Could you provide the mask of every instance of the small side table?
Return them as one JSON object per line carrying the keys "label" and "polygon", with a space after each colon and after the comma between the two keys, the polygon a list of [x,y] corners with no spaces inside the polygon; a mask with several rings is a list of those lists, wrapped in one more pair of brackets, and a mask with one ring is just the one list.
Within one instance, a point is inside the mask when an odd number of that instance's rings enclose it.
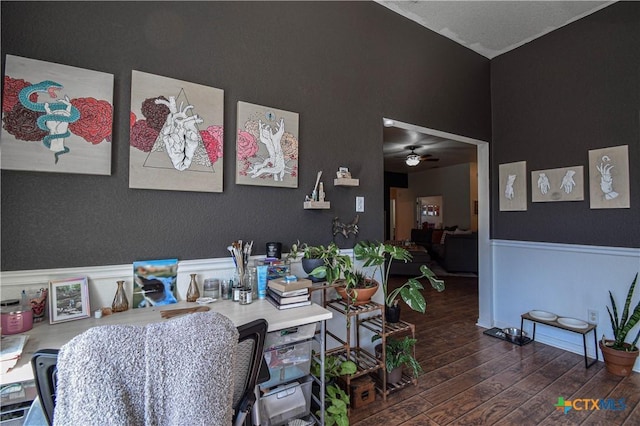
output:
{"label": "small side table", "polygon": [[[521,325],[520,330],[523,330],[524,322],[526,320],[533,322],[533,331],[531,339],[535,340],[536,325],[537,323],[554,327],[576,333],[581,334],[583,338],[584,357],[585,363],[585,368],[589,368],[598,361],[598,351],[596,325],[592,324],[585,328],[577,328],[566,326],[554,320],[554,321],[543,320],[532,317],[528,312],[521,315]],[[586,337],[589,332],[593,332],[595,355],[595,359],[589,363],[587,355],[587,350]]]}

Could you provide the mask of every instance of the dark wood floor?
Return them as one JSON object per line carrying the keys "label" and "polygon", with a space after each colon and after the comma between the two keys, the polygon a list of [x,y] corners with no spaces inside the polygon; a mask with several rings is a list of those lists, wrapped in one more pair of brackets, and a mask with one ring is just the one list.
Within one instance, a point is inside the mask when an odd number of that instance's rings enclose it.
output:
{"label": "dark wood floor", "polygon": [[[414,313],[404,306],[401,319],[416,324],[417,357],[424,371],[419,378],[417,386],[410,386],[388,397],[386,403],[378,396],[376,402],[351,412],[350,421],[353,426],[386,425],[421,426],[444,425],[640,425],[640,373],[623,379],[607,373],[601,361],[586,370],[583,356],[536,342],[521,347],[483,334],[484,329],[475,325],[478,315],[477,279],[444,276],[447,288],[442,294],[430,288],[426,291],[427,311],[424,315]],[[555,407],[559,397],[569,400],[584,398],[593,399],[624,399],[625,410],[570,410],[566,415]]]}

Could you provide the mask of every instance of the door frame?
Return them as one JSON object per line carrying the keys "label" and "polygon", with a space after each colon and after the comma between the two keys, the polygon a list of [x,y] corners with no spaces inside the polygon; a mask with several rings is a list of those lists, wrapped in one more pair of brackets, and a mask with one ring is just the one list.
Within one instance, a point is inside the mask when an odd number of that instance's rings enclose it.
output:
{"label": "door frame", "polygon": [[476,325],[490,329],[493,325],[494,312],[493,281],[493,260],[490,237],[490,183],[489,178],[490,168],[489,143],[484,141],[420,126],[401,122],[395,119],[383,118],[383,123],[392,120],[393,126],[408,130],[436,136],[476,146],[477,151],[478,213],[478,282],[479,312]]}

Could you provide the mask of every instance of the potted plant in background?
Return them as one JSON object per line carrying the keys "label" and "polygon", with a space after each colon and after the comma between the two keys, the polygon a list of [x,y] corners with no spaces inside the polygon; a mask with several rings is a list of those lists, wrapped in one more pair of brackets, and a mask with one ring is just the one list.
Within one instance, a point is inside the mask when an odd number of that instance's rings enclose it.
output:
{"label": "potted plant in background", "polygon": [[[357,365],[352,361],[341,361],[337,356],[327,355],[325,358],[325,407],[324,418],[326,426],[338,425],[339,426],[349,426],[348,411],[348,406],[350,403],[349,395],[337,384],[337,380],[340,376],[351,375],[357,371]],[[320,377],[320,364],[314,356],[314,361],[311,367],[311,371],[314,376]],[[318,418],[321,414],[317,412]]]}
{"label": "potted plant in background", "polygon": [[[387,377],[387,384],[394,384],[401,381],[403,368],[405,366],[409,368],[413,377],[417,378],[422,369],[419,363],[413,356],[413,349],[417,341],[417,339],[406,336],[402,339],[397,339],[391,338],[386,341],[385,364],[385,369]],[[382,348],[382,344],[378,344],[375,349],[377,357],[381,359]],[[375,340],[381,336],[374,336],[372,340]],[[384,373],[381,369],[380,375]]]}
{"label": "potted plant in background", "polygon": [[[363,267],[374,267],[373,277],[379,269],[384,297],[385,307],[385,319],[389,322],[398,322],[400,314],[399,297],[412,309],[422,313],[426,311],[426,301],[421,292],[424,288],[419,280],[424,278],[428,279],[434,289],[444,291],[444,281],[437,278],[434,272],[426,265],[420,265],[421,275],[407,280],[404,284],[392,290],[389,287],[390,266],[393,261],[402,261],[406,262],[412,260],[412,255],[405,248],[377,242],[360,241],[354,248],[355,259],[363,261]],[[386,269],[384,261],[387,261]]]}
{"label": "potted plant in background", "polygon": [[609,295],[611,305],[611,309],[607,305],[607,310],[610,318],[614,340],[606,340],[603,336],[599,344],[605,363],[606,369],[611,373],[620,376],[627,376],[631,374],[634,365],[639,353],[637,343],[640,337],[640,329],[631,343],[625,342],[629,332],[640,320],[640,301],[635,307],[630,317],[629,314],[629,309],[638,277],[637,273],[628,291],[621,317],[619,319],[616,303],[610,290]]}
{"label": "potted plant in background", "polygon": [[343,299],[348,300],[355,305],[360,305],[369,303],[372,297],[378,291],[379,284],[375,279],[368,277],[362,270],[346,270],[344,273],[344,286],[336,287],[336,290]]}

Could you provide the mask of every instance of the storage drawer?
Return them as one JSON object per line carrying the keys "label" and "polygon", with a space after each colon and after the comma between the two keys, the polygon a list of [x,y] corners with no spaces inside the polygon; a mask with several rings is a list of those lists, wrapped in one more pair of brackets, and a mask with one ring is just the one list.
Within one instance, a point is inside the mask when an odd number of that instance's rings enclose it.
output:
{"label": "storage drawer", "polygon": [[261,426],[276,426],[285,424],[291,419],[303,417],[309,414],[311,402],[311,391],[313,379],[309,376],[299,381],[280,386],[266,393],[260,400],[260,410]]}
{"label": "storage drawer", "polygon": [[266,389],[282,383],[294,380],[309,374],[311,361],[311,341],[305,341],[265,351],[264,355],[266,363],[269,368],[270,380],[259,385],[261,389]]}
{"label": "storage drawer", "polygon": [[306,340],[311,339],[315,334],[317,323],[311,323],[313,324],[308,324],[267,333],[265,340],[265,348],[272,348]]}

